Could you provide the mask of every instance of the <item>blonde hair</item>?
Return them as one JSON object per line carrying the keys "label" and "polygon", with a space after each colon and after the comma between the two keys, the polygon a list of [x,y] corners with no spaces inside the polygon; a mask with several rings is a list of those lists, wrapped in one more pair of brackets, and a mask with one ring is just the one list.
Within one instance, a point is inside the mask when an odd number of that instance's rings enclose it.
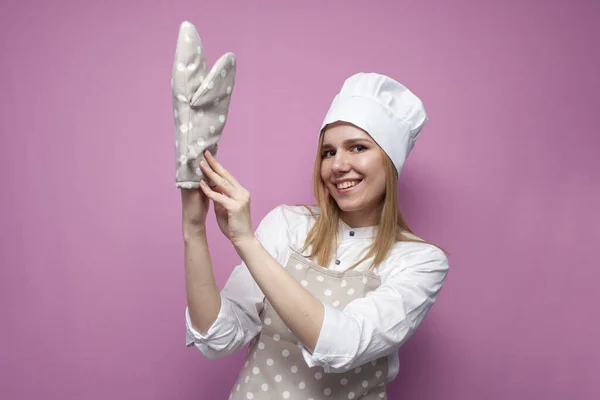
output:
{"label": "blonde hair", "polygon": [[[317,263],[322,266],[329,266],[337,246],[337,239],[340,216],[340,209],[334,199],[327,193],[321,177],[322,151],[325,127],[321,133],[314,165],[313,180],[313,190],[317,205],[320,211],[316,215],[309,205],[300,205],[306,208],[315,221],[309,231],[301,252],[305,252],[312,245],[312,250],[307,256]],[[373,260],[369,269],[377,268],[386,258],[396,242],[414,242],[427,243],[439,247],[432,243],[408,236],[407,233],[416,236],[410,228],[399,207],[398,202],[397,187],[398,183],[397,172],[393,163],[383,150],[377,146],[384,160],[384,166],[386,181],[385,193],[377,226],[377,234],[371,247],[365,256],[349,268],[351,269],[373,256]]]}

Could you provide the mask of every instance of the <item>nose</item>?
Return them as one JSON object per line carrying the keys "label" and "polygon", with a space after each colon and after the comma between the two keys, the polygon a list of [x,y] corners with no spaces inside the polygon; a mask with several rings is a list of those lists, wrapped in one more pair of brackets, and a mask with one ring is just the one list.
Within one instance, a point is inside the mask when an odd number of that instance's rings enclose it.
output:
{"label": "nose", "polygon": [[349,158],[346,153],[342,151],[337,151],[333,159],[332,166],[332,170],[337,174],[342,174],[348,172],[350,169]]}

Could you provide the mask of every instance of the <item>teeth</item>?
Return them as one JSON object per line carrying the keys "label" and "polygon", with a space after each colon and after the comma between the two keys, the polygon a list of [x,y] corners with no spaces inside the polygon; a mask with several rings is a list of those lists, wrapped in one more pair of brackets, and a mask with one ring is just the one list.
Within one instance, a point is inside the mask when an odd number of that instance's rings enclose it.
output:
{"label": "teeth", "polygon": [[344,189],[356,186],[358,183],[357,181],[353,181],[351,182],[345,182],[337,185],[337,188],[340,189]]}

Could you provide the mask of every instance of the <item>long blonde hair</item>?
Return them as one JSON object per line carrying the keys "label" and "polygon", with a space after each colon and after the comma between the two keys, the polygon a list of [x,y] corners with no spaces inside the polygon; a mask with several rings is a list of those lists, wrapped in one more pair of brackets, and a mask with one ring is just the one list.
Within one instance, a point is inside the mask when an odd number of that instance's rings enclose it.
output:
{"label": "long blonde hair", "polygon": [[[315,220],[305,240],[304,246],[301,251],[304,252],[312,245],[312,250],[307,256],[320,265],[325,266],[329,265],[335,253],[337,246],[337,239],[340,216],[340,209],[334,199],[327,193],[321,177],[322,150],[325,128],[321,132],[314,164],[313,181],[313,191],[319,211],[316,215],[309,205],[303,205]],[[395,243],[399,241],[427,243],[439,247],[432,243],[408,236],[407,233],[416,236],[410,228],[399,207],[397,191],[398,183],[397,172],[393,163],[383,150],[378,145],[377,147],[382,154],[386,179],[386,188],[378,223],[377,235],[370,249],[363,258],[350,267],[350,269],[373,256],[373,260],[369,269],[377,268],[386,258]]]}

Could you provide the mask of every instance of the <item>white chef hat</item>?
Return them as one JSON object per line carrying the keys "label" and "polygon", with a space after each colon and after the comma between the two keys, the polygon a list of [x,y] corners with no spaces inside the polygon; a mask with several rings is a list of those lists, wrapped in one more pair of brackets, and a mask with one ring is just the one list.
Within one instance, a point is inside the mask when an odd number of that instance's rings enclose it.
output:
{"label": "white chef hat", "polygon": [[348,122],[366,131],[388,155],[394,164],[399,176],[406,158],[412,149],[421,130],[428,120],[424,107],[420,99],[407,88],[398,82],[384,75],[373,73],[364,73],[360,72],[350,77],[344,82],[340,92],[336,95],[322,124],[320,132],[329,124],[339,121]]}

